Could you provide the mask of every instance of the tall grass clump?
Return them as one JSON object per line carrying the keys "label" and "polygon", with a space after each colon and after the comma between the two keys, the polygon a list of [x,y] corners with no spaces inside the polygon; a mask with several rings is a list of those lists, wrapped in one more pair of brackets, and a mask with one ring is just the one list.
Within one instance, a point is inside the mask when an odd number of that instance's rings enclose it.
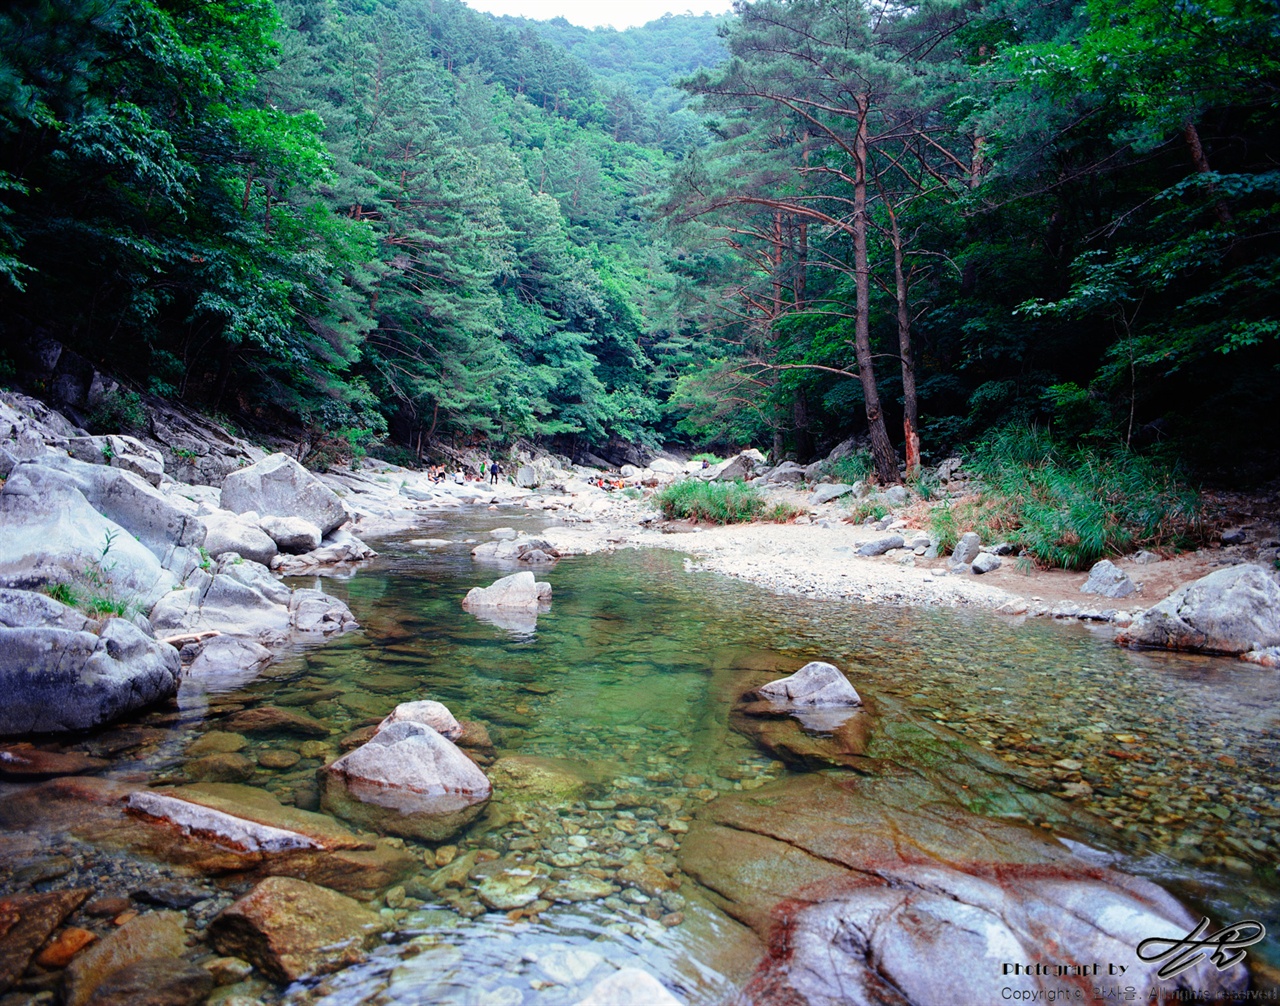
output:
{"label": "tall grass clump", "polygon": [[975,529],[985,540],[1002,539],[1020,546],[1041,565],[1083,570],[1105,556],[1122,554],[1136,547],[1177,548],[1191,544],[1201,531],[1200,496],[1173,472],[1119,444],[1109,447],[1068,447],[1054,441],[1046,431],[1017,425],[1003,428],[977,444],[966,466],[981,479],[983,487],[976,501],[935,514],[933,529],[948,547],[962,530]]}
{"label": "tall grass clump", "polygon": [[836,482],[850,484],[866,479],[874,469],[874,462],[869,451],[864,449],[855,451],[832,461],[824,462],[821,470],[823,475],[829,476]]}
{"label": "tall grass clump", "polygon": [[765,506],[765,501],[757,490],[740,481],[730,482],[711,482],[694,479],[687,479],[670,484],[655,495],[654,500],[666,519],[689,519],[720,524],[748,522],[760,515]]}

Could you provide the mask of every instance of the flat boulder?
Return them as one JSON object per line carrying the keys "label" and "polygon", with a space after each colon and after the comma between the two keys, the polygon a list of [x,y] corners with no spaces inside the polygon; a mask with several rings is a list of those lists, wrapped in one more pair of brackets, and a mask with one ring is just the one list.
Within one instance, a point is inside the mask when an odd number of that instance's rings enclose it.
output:
{"label": "flat boulder", "polygon": [[1132,648],[1155,648],[1235,655],[1280,645],[1280,587],[1274,575],[1258,565],[1244,564],[1220,569],[1179,588],[1162,601],[1143,612],[1127,627],[1116,633],[1116,643]]}
{"label": "flat boulder", "polygon": [[549,583],[535,581],[534,573],[523,571],[499,579],[486,588],[472,588],[462,601],[462,606],[468,610],[491,608],[519,609],[533,611],[550,602],[552,590]]}
{"label": "flat boulder", "polygon": [[[768,952],[744,990],[744,1000],[760,1004],[835,1002],[857,1006],[1000,1002],[1005,987],[1029,993],[1067,986],[1089,997],[1095,977],[1069,974],[1070,965],[1098,960],[1120,963],[1142,1002],[1174,987],[1227,992],[1248,987],[1248,971],[1240,963],[1220,972],[1206,959],[1171,983],[1162,983],[1154,976],[1159,964],[1138,959],[1136,945],[1151,937],[1181,938],[1194,929],[1198,919],[1156,884],[1078,859],[1049,833],[1015,820],[983,817],[966,809],[946,787],[912,775],[877,778],[812,774],[745,793],[724,795],[701,810],[680,848],[680,866],[710,891],[717,904],[768,940]],[[998,967],[956,968],[956,961],[1035,961],[1068,969],[1066,976],[1007,976]]]}
{"label": "flat boulder", "polygon": [[0,693],[6,697],[0,708],[0,735],[58,732],[85,729],[112,722],[132,712],[176,695],[182,669],[176,649],[143,632],[128,619],[112,617],[96,623],[54,600],[28,592],[0,589]]}
{"label": "flat boulder", "polygon": [[385,726],[368,741],[321,770],[322,805],[326,810],[353,823],[380,832],[437,842],[451,837],[476,818],[491,795],[491,783],[471,759],[438,732],[422,723],[402,721]]}
{"label": "flat boulder", "polygon": [[324,887],[293,878],[271,877],[259,883],[251,892],[222,911],[208,926],[209,939],[222,954],[249,961],[276,982],[289,983],[309,976],[329,973],[360,961],[386,926],[380,917],[351,898]]}
{"label": "flat boulder", "polygon": [[463,734],[463,727],[444,704],[433,700],[419,700],[400,704],[378,725],[380,730],[394,723],[406,721],[426,724],[448,740],[456,743]]}
{"label": "flat boulder", "polygon": [[333,531],[348,519],[348,514],[339,497],[320,480],[287,455],[276,453],[246,467],[230,473],[223,481],[221,499],[223,507],[237,513],[255,512],[262,515],[300,517],[318,527],[323,535]]}
{"label": "flat boulder", "polygon": [[64,752],[39,749],[28,743],[0,746],[0,779],[19,781],[28,781],[97,772],[109,766],[108,761],[73,751]]}
{"label": "flat boulder", "polygon": [[219,512],[200,518],[206,529],[204,548],[214,558],[233,552],[248,560],[265,565],[278,553],[279,549],[275,541],[253,521],[243,519],[233,513]]}
{"label": "flat boulder", "polygon": [[810,505],[822,505],[854,492],[854,485],[839,483],[831,483],[817,486],[810,497]]}
{"label": "flat boulder", "polygon": [[259,526],[274,542],[281,553],[298,554],[309,552],[320,547],[323,536],[320,528],[305,518],[294,516],[269,516],[259,519]]}
{"label": "flat boulder", "polygon": [[1080,588],[1080,593],[1095,594],[1110,598],[1124,598],[1138,590],[1138,585],[1133,582],[1126,573],[1109,560],[1103,559],[1094,564],[1085,583]]}
{"label": "flat boulder", "polygon": [[891,550],[904,547],[905,541],[904,536],[895,533],[883,536],[865,543],[857,549],[857,554],[864,556],[880,556]]}
{"label": "flat boulder", "polygon": [[257,642],[228,635],[220,635],[207,640],[187,669],[184,687],[197,683],[204,691],[215,693],[236,690],[254,679],[271,658],[271,651]]}

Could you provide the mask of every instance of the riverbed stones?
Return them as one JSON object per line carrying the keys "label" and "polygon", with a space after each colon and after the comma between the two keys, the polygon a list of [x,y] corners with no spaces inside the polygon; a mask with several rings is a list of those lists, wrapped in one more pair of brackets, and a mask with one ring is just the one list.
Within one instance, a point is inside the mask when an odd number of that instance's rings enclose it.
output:
{"label": "riverbed stones", "polygon": [[71,963],[64,975],[64,1006],[86,1006],[99,988],[118,972],[141,961],[161,959],[176,966],[186,948],[185,917],[181,912],[159,911],[137,916],[77,956]]}
{"label": "riverbed stones", "polygon": [[463,727],[444,704],[433,700],[418,700],[397,705],[379,726],[379,730],[397,722],[417,722],[430,727],[450,741],[457,742],[463,735]]}
{"label": "riverbed stones", "polygon": [[328,534],[349,518],[338,496],[316,477],[287,455],[276,453],[226,476],[222,484],[221,502],[223,507],[236,513],[256,512],[261,515],[301,517],[319,528],[322,535]]}
{"label": "riverbed stones", "polygon": [[754,697],[789,706],[810,708],[823,707],[851,707],[861,705],[861,699],[854,687],[840,670],[832,664],[821,661],[811,661],[791,675],[761,686],[755,690]]}
{"label": "riverbed stones", "polygon": [[366,743],[321,770],[322,806],[335,815],[376,831],[437,842],[450,838],[478,816],[491,793],[490,782],[476,764],[437,731],[419,722],[401,721],[385,726]]}
{"label": "riverbed stones", "polygon": [[499,758],[489,767],[489,776],[496,793],[502,800],[521,803],[534,803],[540,806],[563,806],[582,799],[588,783],[575,769],[573,765],[561,760],[537,756],[513,755]]}
{"label": "riverbed stones", "polygon": [[1119,631],[1115,638],[1120,645],[1136,648],[1156,648],[1236,655],[1280,644],[1280,586],[1273,575],[1259,565],[1243,564],[1217,570],[1191,583],[1180,587],[1162,601],[1138,615],[1130,626]]}
{"label": "riverbed stones", "polygon": [[464,608],[470,610],[481,610],[491,608],[499,608],[535,611],[550,602],[552,590],[549,583],[535,581],[534,573],[523,571],[499,579],[486,588],[472,588],[461,603]]}
{"label": "riverbed stones", "polygon": [[1081,593],[1101,595],[1110,598],[1123,598],[1133,593],[1139,588],[1126,573],[1109,560],[1103,559],[1094,564],[1091,568],[1087,579],[1080,589]]}
{"label": "riverbed stones", "polygon": [[316,974],[325,974],[359,961],[385,927],[383,919],[351,898],[324,887],[293,878],[271,877],[259,883],[249,894],[229,906],[209,924],[209,938],[222,954],[248,960],[274,981],[288,983]]}
{"label": "riverbed stones", "polygon": [[822,505],[833,501],[854,491],[854,487],[848,484],[840,483],[830,483],[817,486],[811,495],[810,500],[811,505]]}
{"label": "riverbed stones", "polygon": [[54,600],[31,592],[0,589],[0,691],[6,698],[0,706],[0,734],[51,733],[95,727],[177,694],[181,668],[177,651],[143,632],[128,619],[113,617],[97,622]]}
{"label": "riverbed stones", "polygon": [[26,970],[35,954],[59,925],[86,900],[90,892],[86,888],[42,893],[18,894],[0,898],[0,994],[5,993]]}
{"label": "riverbed stones", "polygon": [[868,556],[881,556],[892,549],[901,548],[906,544],[903,536],[895,533],[879,537],[863,544],[857,550],[857,555]]}

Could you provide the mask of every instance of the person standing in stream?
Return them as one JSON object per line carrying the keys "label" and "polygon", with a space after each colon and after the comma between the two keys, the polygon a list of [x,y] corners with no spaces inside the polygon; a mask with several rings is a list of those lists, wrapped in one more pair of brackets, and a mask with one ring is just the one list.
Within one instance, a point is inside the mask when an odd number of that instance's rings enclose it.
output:
{"label": "person standing in stream", "polygon": [[495,459],[490,466],[490,483],[495,486],[502,471],[500,464]]}

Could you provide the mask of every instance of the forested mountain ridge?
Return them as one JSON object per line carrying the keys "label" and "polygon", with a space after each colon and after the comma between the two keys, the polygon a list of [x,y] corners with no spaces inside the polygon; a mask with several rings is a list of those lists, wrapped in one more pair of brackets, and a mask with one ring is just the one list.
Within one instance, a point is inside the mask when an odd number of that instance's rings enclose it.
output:
{"label": "forested mountain ridge", "polygon": [[188,5],[158,0],[14,4],[0,16],[5,58],[0,124],[7,136],[0,171],[5,208],[0,244],[7,344],[50,335],[160,394],[186,398],[211,409],[276,411],[355,442],[392,434],[404,445],[434,436],[555,437],[656,442],[667,371],[656,362],[683,325],[670,247],[656,234],[645,212],[673,163],[656,132],[618,115],[581,64],[531,31],[515,31],[452,0],[329,3],[323,0]]}
{"label": "forested mountain ridge", "polygon": [[[381,440],[415,449],[432,438],[540,439],[570,453],[611,441],[762,447],[803,460],[850,433],[869,433],[883,481],[1012,421],[1040,423],[1070,442],[1164,452],[1208,469],[1274,471],[1280,439],[1280,275],[1276,21],[1258,0],[1218,0],[1190,9],[1095,0],[1075,10],[1006,1],[919,7],[756,0],[726,18],[667,17],[626,33],[488,17],[451,0],[293,0],[190,4],[176,0],[19,0],[0,11],[0,369],[21,370],[21,346],[53,337],[148,390],[206,408],[295,423],[359,447]],[[682,97],[659,83],[665,72],[688,72]]]}

